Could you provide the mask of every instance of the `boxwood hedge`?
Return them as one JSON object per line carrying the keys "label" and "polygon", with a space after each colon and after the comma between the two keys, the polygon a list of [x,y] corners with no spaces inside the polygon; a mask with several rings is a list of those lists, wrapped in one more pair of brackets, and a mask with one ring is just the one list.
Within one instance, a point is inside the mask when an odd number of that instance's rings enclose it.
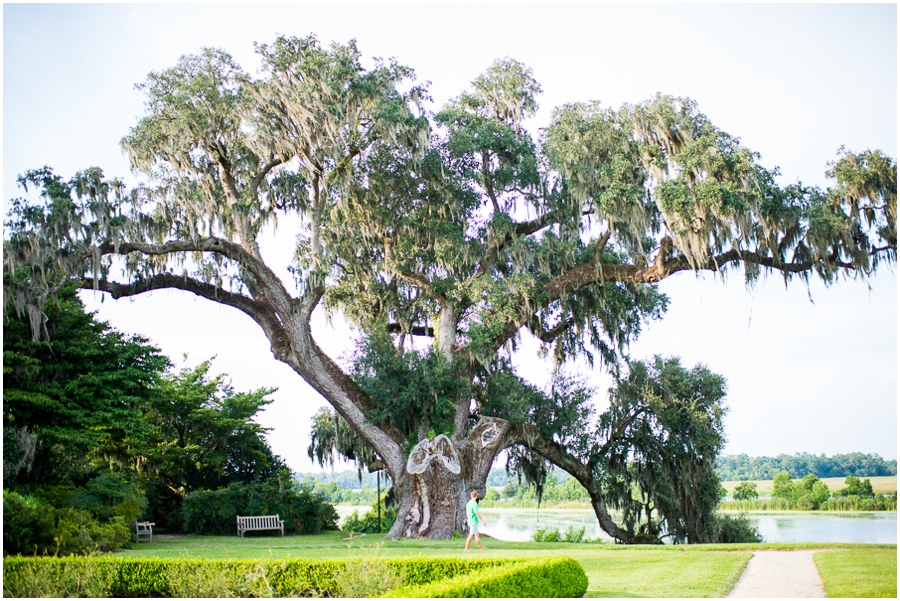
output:
{"label": "boxwood hedge", "polygon": [[397,588],[382,595],[388,597],[440,598],[485,598],[536,598],[559,597],[571,598],[582,597],[587,590],[588,582],[586,575],[578,562],[569,557],[546,557],[523,561],[517,561],[485,570],[473,570],[466,574],[425,584]]}
{"label": "boxwood hedge", "polygon": [[[493,559],[422,558],[318,561],[297,559],[277,560],[128,559],[107,557],[8,557],[4,559],[3,597],[199,597],[320,596],[337,597],[360,596],[414,596],[531,597],[582,596],[587,588],[587,579],[578,563],[568,558],[543,558],[531,560]],[[372,572],[386,577],[369,587],[352,587],[347,584],[355,578]]]}

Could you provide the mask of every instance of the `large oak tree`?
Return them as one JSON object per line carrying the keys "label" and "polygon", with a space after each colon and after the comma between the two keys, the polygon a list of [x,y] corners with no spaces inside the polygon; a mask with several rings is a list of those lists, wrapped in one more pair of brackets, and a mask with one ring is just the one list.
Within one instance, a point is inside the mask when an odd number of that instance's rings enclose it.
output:
{"label": "large oak tree", "polygon": [[[399,493],[398,519],[389,535],[447,537],[464,525],[463,507],[470,489],[483,491],[490,466],[503,448],[523,448],[566,469],[588,490],[601,525],[619,540],[635,540],[609,517],[600,469],[604,457],[577,452],[574,439],[546,427],[554,422],[553,392],[537,393],[511,371],[510,356],[522,335],[536,335],[560,363],[582,354],[615,370],[622,352],[646,320],[662,315],[667,300],[652,285],[679,272],[742,270],[749,283],[765,272],[830,282],[842,274],[865,275],[896,259],[896,162],[879,151],[842,152],[828,172],[835,182],[828,190],[782,185],[738,139],[714,127],[691,100],[662,96],[614,110],[592,102],[559,106],[537,140],[522,125],[535,112],[540,88],[528,69],[513,60],[500,60],[434,116],[422,110],[427,90],[414,84],[412,71],[388,60],[364,70],[354,43],[322,48],[314,38],[283,38],[256,47],[263,65],[259,77],[248,76],[225,52],[207,49],[149,77],[140,87],[147,97],[146,114],[121,143],[145,183],[131,191],[92,168],[66,182],[46,169],[26,173],[20,181],[43,190],[42,202],[13,201],[5,245],[5,299],[30,318],[39,335],[44,301],[69,279],[120,298],[165,288],[179,289],[240,310],[261,326],[275,354],[322,394],[381,459]],[[418,335],[432,341],[430,353],[419,356],[432,398],[407,395],[402,406],[384,407],[378,397],[319,349],[309,327],[312,312],[321,305],[344,314],[374,340],[387,334],[401,356]],[[296,228],[296,250],[287,282],[264,259],[257,242],[262,230],[281,225]],[[619,430],[600,430],[595,441],[602,449]],[[636,413],[622,417],[626,425],[639,418]]]}

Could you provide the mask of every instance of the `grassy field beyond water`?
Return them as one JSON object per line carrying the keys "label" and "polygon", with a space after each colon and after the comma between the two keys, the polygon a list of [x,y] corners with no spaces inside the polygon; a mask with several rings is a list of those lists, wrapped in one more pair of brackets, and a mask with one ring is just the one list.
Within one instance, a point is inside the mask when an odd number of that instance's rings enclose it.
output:
{"label": "grassy field beyond water", "polygon": [[[874,491],[876,495],[891,494],[897,491],[897,476],[882,476],[876,477],[861,478],[870,480]],[[753,481],[756,485],[758,493],[763,496],[769,496],[773,493],[774,484],[774,480],[760,480]],[[829,489],[833,493],[845,488],[845,478],[822,478],[821,481],[827,485]],[[721,485],[731,494],[740,481],[724,481]]]}
{"label": "grassy field beyond water", "polygon": [[[851,570],[846,565],[872,560],[885,567],[893,556],[893,573],[886,568],[870,577],[875,580],[873,591],[893,591],[896,597],[896,546],[883,545],[787,544],[671,546],[626,546],[610,544],[520,543],[485,539],[486,552],[476,551],[463,554],[464,539],[437,541],[415,540],[385,541],[374,535],[349,538],[341,531],[312,536],[249,536],[245,538],[213,536],[154,537],[154,543],[142,543],[133,549],[116,552],[117,557],[182,557],[222,559],[291,558],[319,559],[466,556],[532,557],[542,555],[563,555],[571,557],[580,563],[589,578],[588,597],[722,597],[730,591],[739,578],[754,549],[826,548],[835,550],[828,553],[829,568],[837,582]],[[826,590],[830,586],[826,577]]]}

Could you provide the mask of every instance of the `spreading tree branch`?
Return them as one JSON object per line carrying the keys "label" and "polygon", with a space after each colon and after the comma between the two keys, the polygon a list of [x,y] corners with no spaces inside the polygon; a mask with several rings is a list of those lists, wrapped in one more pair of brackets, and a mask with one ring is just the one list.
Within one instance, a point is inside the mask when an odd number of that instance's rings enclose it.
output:
{"label": "spreading tree branch", "polygon": [[290,347],[288,337],[275,311],[264,302],[250,298],[241,294],[227,291],[217,286],[188,277],[167,273],[162,273],[127,284],[112,282],[102,279],[85,278],[81,284],[82,288],[107,292],[115,299],[134,296],[156,290],[169,289],[176,289],[190,292],[198,296],[220,304],[236,308],[247,315],[261,326],[272,344],[274,350],[283,352]]}
{"label": "spreading tree branch", "polygon": [[261,183],[271,170],[283,163],[282,159],[279,157],[275,157],[266,164],[249,182],[249,188],[252,194],[255,196]]}
{"label": "spreading tree branch", "polygon": [[[659,261],[649,266],[641,266],[622,264],[604,264],[596,257],[567,271],[544,285],[530,303],[524,303],[517,316],[509,321],[506,328],[500,332],[492,342],[493,348],[499,348],[518,331],[536,318],[538,312],[563,296],[588,286],[604,282],[642,284],[654,284],[676,273],[689,270],[718,271],[730,263],[745,262],[788,273],[804,273],[826,260],[819,256],[810,261],[785,262],[779,259],[753,252],[733,249],[707,259],[705,264],[693,267],[683,255],[666,261]],[[856,269],[856,265],[838,260],[836,256],[828,257],[828,264],[839,268]],[[868,253],[872,256],[885,249],[876,249]]]}
{"label": "spreading tree branch", "polygon": [[184,252],[210,252],[222,255],[234,261],[253,275],[264,294],[284,318],[289,314],[292,300],[281,281],[267,265],[240,245],[215,237],[207,237],[195,241],[173,240],[158,244],[130,242],[121,242],[117,245],[108,240],[99,246],[100,254],[114,254],[123,255],[133,252],[137,252],[150,256],[156,256]]}

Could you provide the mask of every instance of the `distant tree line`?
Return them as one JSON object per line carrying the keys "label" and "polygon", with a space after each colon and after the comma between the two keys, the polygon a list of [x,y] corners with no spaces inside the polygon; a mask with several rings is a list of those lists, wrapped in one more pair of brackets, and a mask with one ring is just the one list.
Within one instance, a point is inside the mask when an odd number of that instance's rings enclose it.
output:
{"label": "distant tree line", "polygon": [[828,478],[852,476],[860,477],[897,476],[897,460],[886,461],[878,455],[857,453],[837,454],[831,457],[806,453],[798,453],[793,455],[780,454],[775,457],[750,457],[746,454],[722,456],[717,459],[716,464],[717,473],[722,481],[765,480],[773,480],[778,473],[787,472],[794,478],[801,478],[810,473],[818,478]]}
{"label": "distant tree line", "polygon": [[[303,473],[299,472],[294,472],[294,479],[299,483],[303,482],[310,483],[314,482],[320,485],[333,484],[341,488],[357,490],[367,487],[374,489],[377,487],[377,474],[364,469],[358,470],[345,470],[338,472]],[[383,469],[380,475],[382,489],[390,485],[390,478]]]}
{"label": "distant tree line", "polygon": [[[320,481],[309,475],[298,478],[295,474],[296,489],[301,490],[307,490],[318,497],[331,504],[359,505],[369,505],[375,503],[377,496],[377,486],[364,484],[360,488],[359,481],[351,482],[352,488],[334,481]],[[383,479],[381,483],[382,498],[390,488],[390,484]]]}
{"label": "distant tree line", "polygon": [[[494,487],[502,487],[512,483],[520,484],[523,479],[514,471],[508,470],[503,467],[494,466],[490,471],[487,480],[488,485]],[[561,469],[553,465],[548,473],[548,478],[552,475],[557,482],[563,482],[571,476]]]}

